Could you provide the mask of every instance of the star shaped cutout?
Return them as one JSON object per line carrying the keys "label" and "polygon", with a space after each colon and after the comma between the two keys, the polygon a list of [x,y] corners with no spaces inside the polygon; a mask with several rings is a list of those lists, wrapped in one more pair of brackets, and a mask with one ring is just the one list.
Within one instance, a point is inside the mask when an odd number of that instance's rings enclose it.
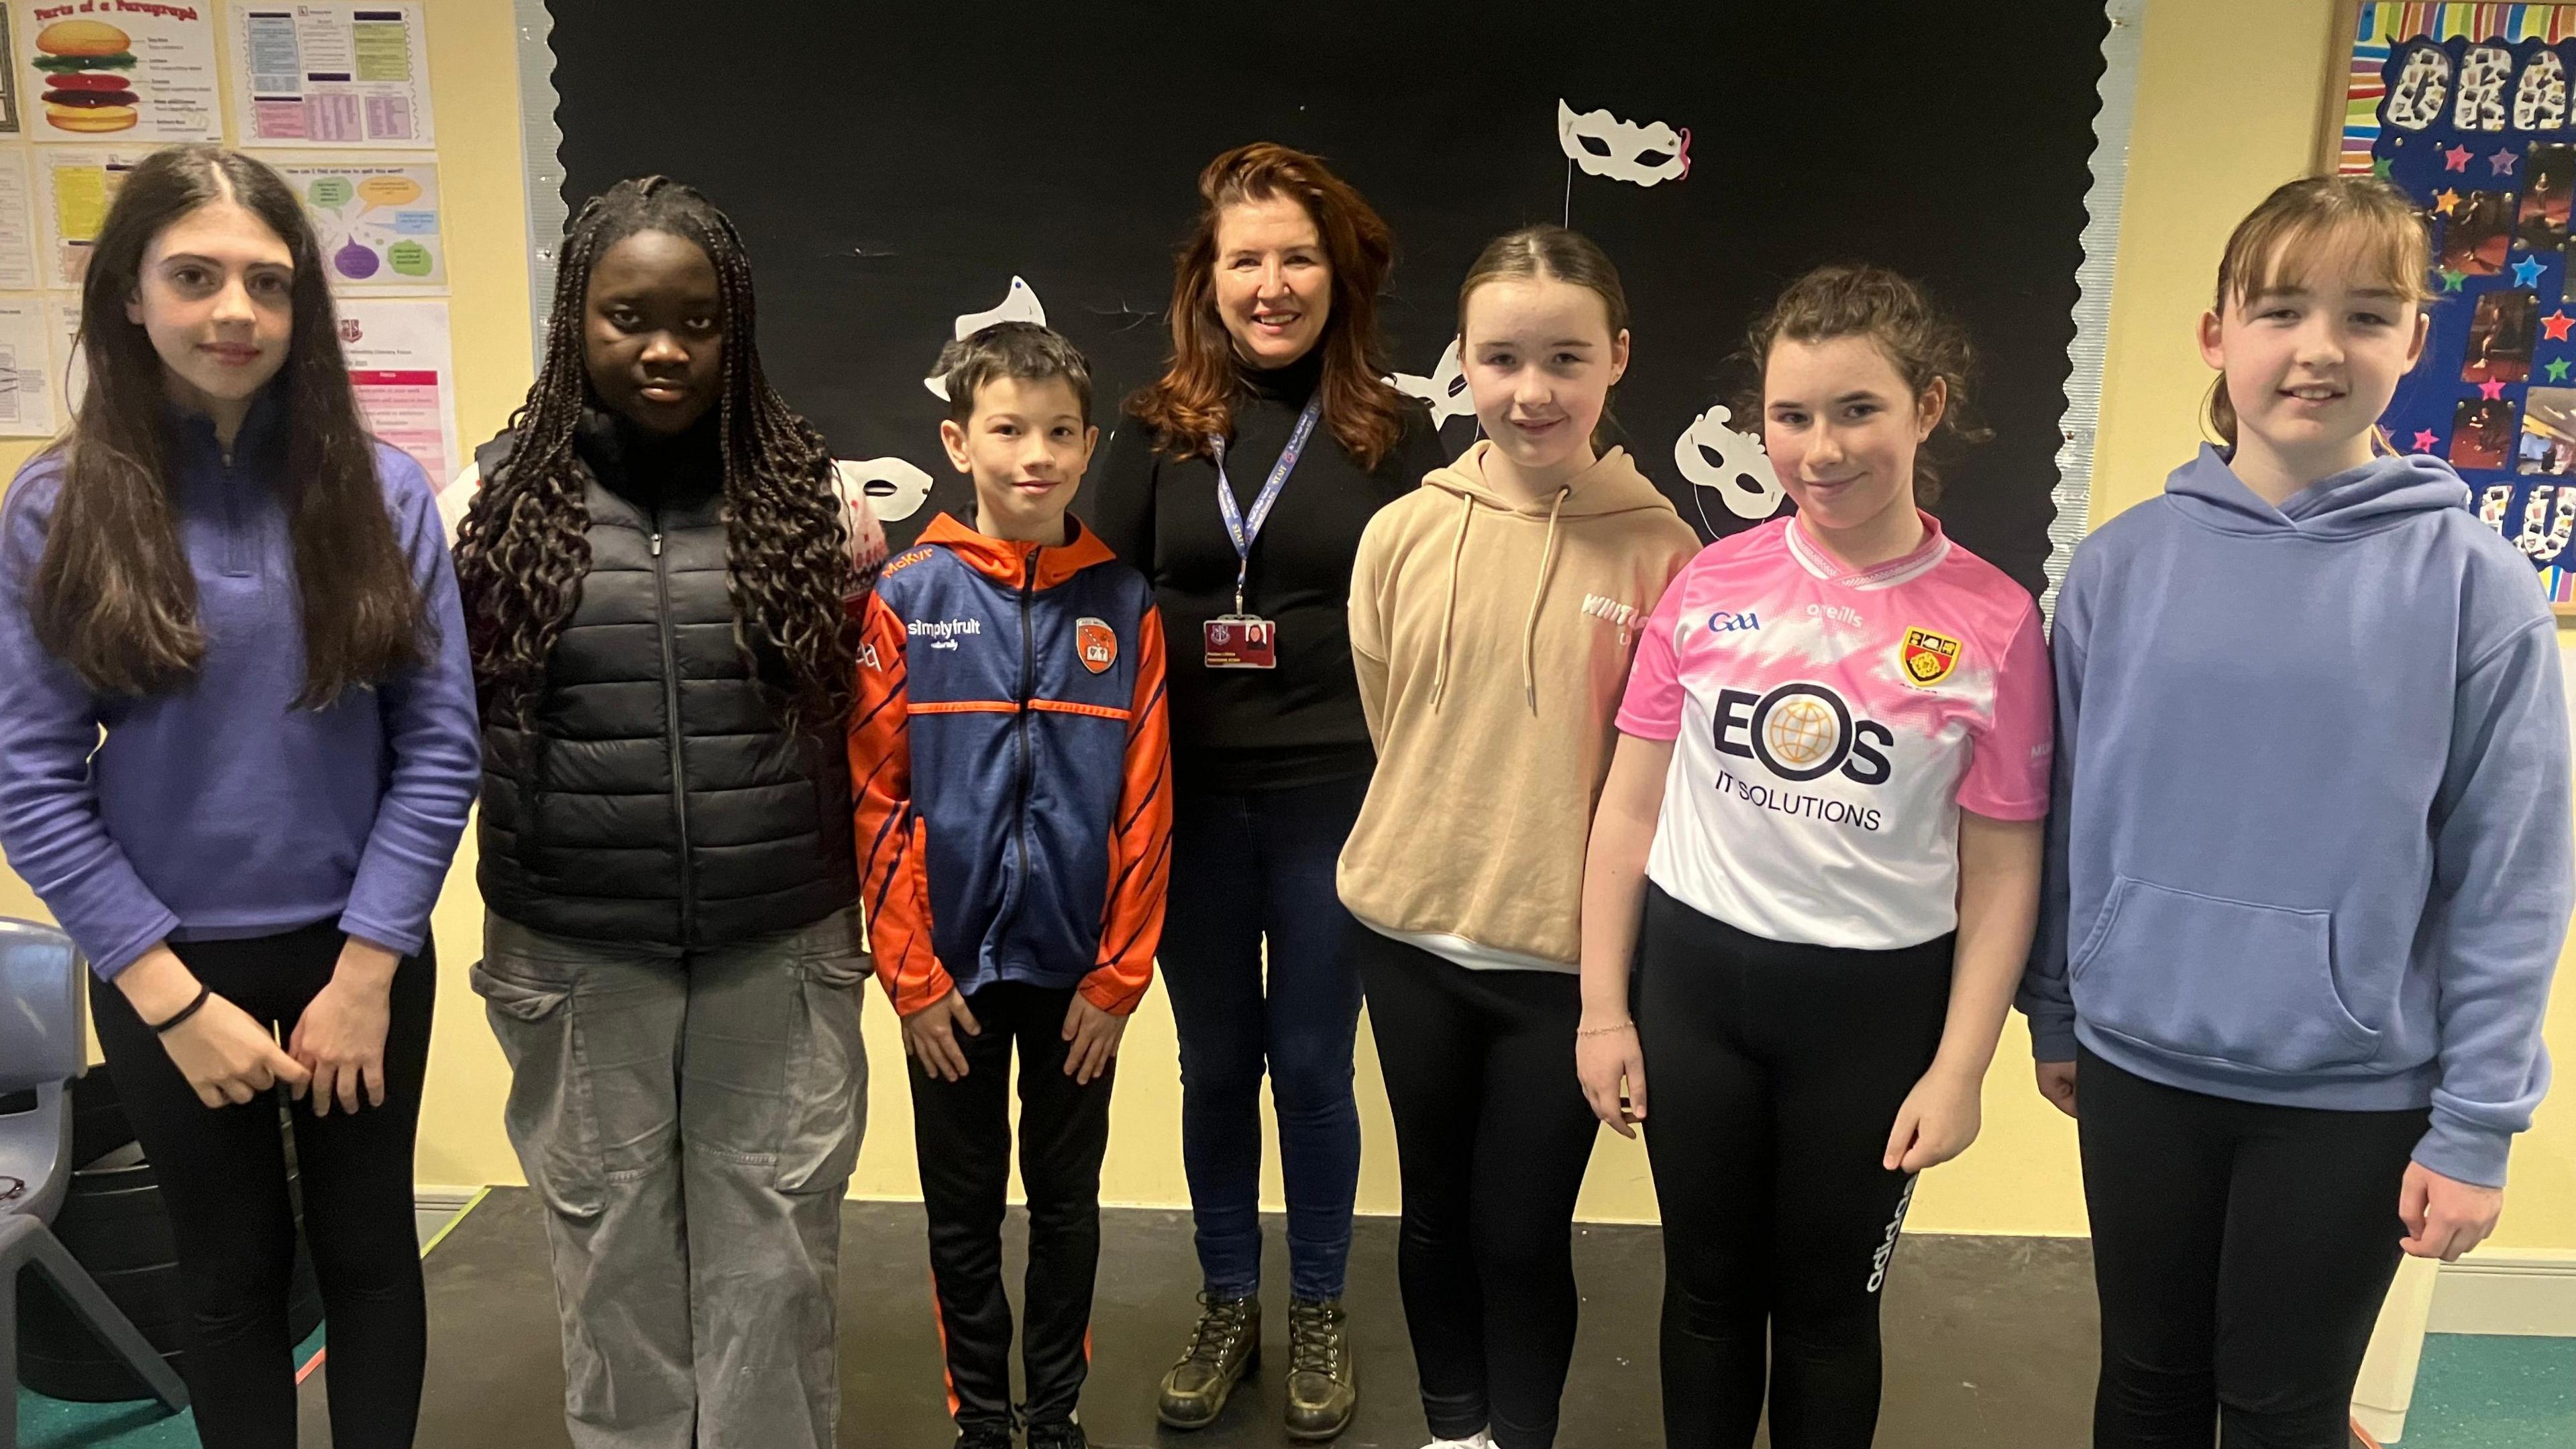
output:
{"label": "star shaped cutout", "polygon": [[2460,270],[2449,268],[2443,268],[2439,272],[2444,292],[2459,292],[2466,274]]}
{"label": "star shaped cutout", "polygon": [[2527,256],[2514,264],[2512,268],[2517,286],[2536,287],[2542,268],[2541,263],[2535,258]]}
{"label": "star shaped cutout", "polygon": [[2517,155],[2510,149],[2503,149],[2489,157],[2495,175],[2510,175],[2518,159]]}
{"label": "star shaped cutout", "polygon": [[2451,171],[2464,172],[2472,154],[2464,147],[2455,145],[2443,152],[2446,170]]}
{"label": "star shaped cutout", "polygon": [[2459,202],[2464,198],[2454,189],[2447,188],[2434,197],[2434,212],[2443,215],[2452,215]]}
{"label": "star shaped cutout", "polygon": [[2479,389],[2482,399],[2495,400],[2501,399],[2505,384],[2500,380],[2490,380],[2479,384]]}
{"label": "star shaped cutout", "polygon": [[2384,181],[2392,180],[2392,162],[2384,157],[2373,160],[2372,167],[2372,173],[2376,179]]}
{"label": "star shaped cutout", "polygon": [[2554,382],[2563,382],[2568,380],[2571,363],[2568,359],[2561,358],[2548,362],[2544,367],[2548,380]]}
{"label": "star shaped cutout", "polygon": [[2541,319],[2541,324],[2548,339],[2554,341],[2569,341],[2571,329],[2576,329],[2576,318],[2569,317],[2562,308]]}
{"label": "star shaped cutout", "polygon": [[2419,429],[2414,436],[2415,451],[2422,453],[2433,453],[2436,449],[2439,440],[2437,435],[2430,429]]}

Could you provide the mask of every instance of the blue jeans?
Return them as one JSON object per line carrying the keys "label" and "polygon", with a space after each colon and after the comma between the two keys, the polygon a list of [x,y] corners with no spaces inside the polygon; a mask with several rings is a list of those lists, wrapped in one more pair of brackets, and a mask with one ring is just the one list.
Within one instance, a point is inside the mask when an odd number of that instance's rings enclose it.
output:
{"label": "blue jeans", "polygon": [[[1360,1153],[1360,1131],[1353,1089],[1353,1049],[1363,992],[1349,945],[1358,928],[1337,897],[1335,865],[1367,791],[1365,778],[1240,794],[1183,793],[1176,795],[1170,895],[1160,961],[1176,1021],[1183,1087],[1183,1146],[1205,1288],[1214,1297],[1256,1293],[1261,1277],[1259,1089],[1267,1071],[1281,1140],[1292,1294],[1301,1301],[1338,1297],[1344,1288]],[[1262,945],[1270,944],[1266,983]]]}

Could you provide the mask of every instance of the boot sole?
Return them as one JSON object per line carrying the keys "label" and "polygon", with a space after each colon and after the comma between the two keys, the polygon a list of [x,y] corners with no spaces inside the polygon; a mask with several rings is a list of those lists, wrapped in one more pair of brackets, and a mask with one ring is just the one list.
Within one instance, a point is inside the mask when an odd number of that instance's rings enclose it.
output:
{"label": "boot sole", "polygon": [[1242,1367],[1217,1397],[1206,1418],[1194,1420],[1176,1418],[1158,1402],[1157,1419],[1163,1426],[1182,1431],[1193,1431],[1211,1426],[1220,1418],[1234,1391],[1259,1366],[1260,1354],[1257,1344],[1246,1356]]}

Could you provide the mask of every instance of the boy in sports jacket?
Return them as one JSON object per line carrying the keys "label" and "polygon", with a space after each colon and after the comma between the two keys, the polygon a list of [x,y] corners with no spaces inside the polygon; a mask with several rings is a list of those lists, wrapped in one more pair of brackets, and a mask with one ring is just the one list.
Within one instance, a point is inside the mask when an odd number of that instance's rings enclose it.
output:
{"label": "boy in sports jacket", "polygon": [[1010,1449],[1014,1421],[1007,1355],[1014,1331],[1001,1274],[1001,1230],[1010,1165],[1010,1059],[1019,1050],[1020,1149],[1031,1229],[1023,1353],[1030,1449],[1081,1449],[1075,1409],[1088,1364],[1088,1322],[1098,1250],[1098,1179],[1107,1140],[1113,1061],[1126,1019],[1147,992],[1164,916],[1171,826],[1164,645],[1149,583],[1066,514],[1096,441],[1086,361],[1061,335],[1028,323],[998,323],[952,345],[942,362],[953,410],[940,432],[953,464],[976,485],[975,527],[942,513],[888,568],[867,604],[849,743],[861,885],[878,975],[903,1022],[936,1295],[960,1449]]}

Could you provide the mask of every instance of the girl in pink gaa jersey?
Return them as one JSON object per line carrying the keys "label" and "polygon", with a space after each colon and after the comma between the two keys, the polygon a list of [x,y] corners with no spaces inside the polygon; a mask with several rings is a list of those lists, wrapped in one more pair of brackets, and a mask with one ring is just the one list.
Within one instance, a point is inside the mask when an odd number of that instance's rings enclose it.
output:
{"label": "girl in pink gaa jersey", "polygon": [[1767,1394],[1776,1449],[1861,1449],[1873,1440],[1879,1401],[1878,1295],[1917,1173],[1962,1152],[1979,1130],[1979,1090],[2033,931],[2052,740],[2050,671],[2038,608],[2030,593],[1952,541],[1918,507],[1934,486],[1918,448],[1957,421],[1968,344],[1912,283],[1876,268],[1833,267],[1796,281],[1751,335],[1763,372],[1765,446],[1798,513],[1711,545],[1671,584],[1646,626],[1618,722],[1621,736],[1590,841],[1584,895],[1578,1071],[1595,1112],[1623,1134],[1643,1122],[1666,1230],[1667,1274],[1661,1348],[1666,1439],[1676,1446],[1750,1445]]}

